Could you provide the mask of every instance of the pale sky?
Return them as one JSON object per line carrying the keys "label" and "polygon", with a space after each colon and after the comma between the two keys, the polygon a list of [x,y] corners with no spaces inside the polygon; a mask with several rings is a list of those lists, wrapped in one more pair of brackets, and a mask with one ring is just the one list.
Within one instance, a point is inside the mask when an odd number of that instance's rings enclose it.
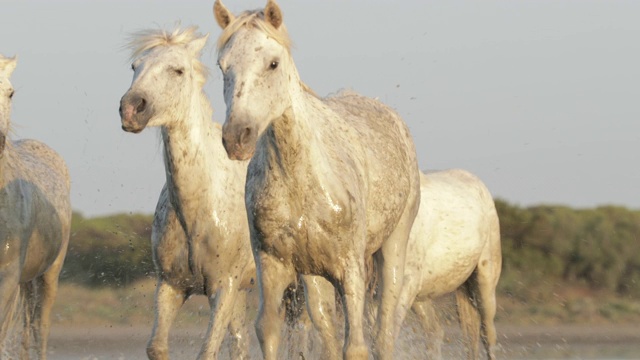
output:
{"label": "pale sky", "polygon": [[[536,0],[503,1],[279,0],[285,21],[295,45],[293,55],[303,80],[322,96],[346,87],[381,100],[396,109],[412,130],[421,169],[465,168],[484,180],[494,196],[522,206],[545,203],[587,207],[613,203],[640,210],[640,1]],[[72,175],[72,207],[88,216],[125,212],[152,213],[165,178],[157,130],[149,129],[138,135],[122,132],[118,112],[119,100],[130,85],[132,74],[124,46],[128,33],[147,28],[172,28],[179,20],[183,26],[196,25],[211,37],[202,59],[212,70],[206,90],[214,108],[214,121],[224,122],[221,75],[216,65],[215,40],[220,33],[211,12],[213,1],[3,0],[0,6],[0,54],[20,57],[11,81],[16,89],[12,118],[15,138],[34,138],[49,144],[65,158]],[[265,6],[266,0],[228,0],[224,2],[233,12]]]}

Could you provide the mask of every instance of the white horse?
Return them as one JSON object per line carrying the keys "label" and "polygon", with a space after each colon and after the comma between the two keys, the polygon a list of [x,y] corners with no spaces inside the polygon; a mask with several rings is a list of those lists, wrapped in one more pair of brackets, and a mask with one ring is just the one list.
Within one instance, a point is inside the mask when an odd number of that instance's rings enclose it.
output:
{"label": "white horse", "polygon": [[[152,334],[147,347],[147,353],[150,359],[168,359],[168,337],[171,324],[183,303],[192,294],[208,295],[211,308],[209,325],[205,341],[198,358],[216,358],[228,326],[232,337],[231,358],[236,359],[247,358],[249,345],[245,322],[247,288],[252,287],[256,272],[250,245],[248,225],[244,199],[245,180],[248,162],[233,161],[228,158],[222,144],[221,126],[211,120],[212,109],[203,89],[206,78],[206,70],[199,58],[208,36],[198,36],[194,27],[168,33],[160,30],[143,31],[133,37],[131,43],[134,75],[131,87],[121,99],[120,111],[122,127],[125,131],[137,133],[148,127],[160,127],[164,148],[166,183],[160,195],[155,214],[152,230],[153,258],[157,273],[156,310]],[[311,313],[323,312],[333,298],[332,294],[324,296],[317,287],[308,287],[311,295],[307,305]],[[315,326],[322,330],[323,324],[318,321]]]}
{"label": "white horse", "polygon": [[166,183],[161,192],[155,213],[152,231],[153,258],[157,275],[157,286],[155,298],[155,321],[146,352],[150,359],[168,359],[168,332],[177,312],[191,294],[202,294],[208,297],[211,309],[208,330],[198,358],[217,358],[219,349],[228,328],[232,336],[232,355],[234,359],[247,358],[248,339],[244,324],[246,292],[241,290],[250,286],[255,275],[255,266],[251,254],[244,202],[244,180],[248,163],[229,161],[221,144],[221,128],[212,121],[212,110],[203,90],[207,73],[199,58],[208,36],[199,36],[194,27],[167,32],[160,30],[141,31],[132,38],[131,43],[134,75],[131,86],[121,99],[120,110],[122,128],[128,132],[139,133],[146,127],[160,127],[164,150]]}
{"label": "white horse", "polygon": [[264,10],[245,12],[236,18],[217,0],[214,6],[215,18],[223,30],[218,42],[219,52],[218,61],[224,77],[224,95],[227,111],[223,132],[223,141],[230,158],[241,160],[252,157],[247,174],[246,203],[261,296],[261,303],[256,328],[265,359],[275,359],[281,336],[282,316],[281,301],[284,289],[295,280],[297,273],[322,276],[334,284],[342,299],[346,316],[344,357],[350,359],[367,359],[368,351],[364,338],[363,323],[366,272],[365,262],[376,253],[381,267],[381,303],[373,356],[391,359],[394,343],[394,317],[403,281],[406,244],[419,204],[419,173],[413,141],[405,124],[395,112],[378,101],[350,93],[322,99],[313,94],[301,81],[290,52],[290,43],[279,7],[270,0]]}
{"label": "white horse", "polygon": [[421,176],[421,205],[410,235],[407,252],[404,283],[396,316],[398,320],[396,331],[397,335],[408,310],[412,310],[417,316],[427,336],[429,358],[441,358],[441,346],[444,334],[433,306],[433,300],[455,290],[459,317],[470,359],[477,359],[480,333],[489,359],[495,359],[493,350],[496,344],[496,332],[494,322],[496,307],[495,291],[501,270],[501,251],[499,221],[492,197],[485,185],[475,175],[463,170],[448,170],[427,173]]}
{"label": "white horse", "polygon": [[[24,326],[22,334],[22,358],[28,358],[30,350],[30,334],[32,330],[36,343],[36,351],[39,359],[46,359],[47,342],[50,328],[50,315],[58,287],[58,277],[64,261],[68,245],[72,212],[70,202],[70,179],[64,160],[48,146],[35,140],[9,141],[11,99],[14,93],[9,78],[16,66],[16,60],[0,56],[0,337],[0,354],[8,333],[14,325],[13,318],[17,311],[22,311]],[[23,309],[15,308],[21,296]]]}

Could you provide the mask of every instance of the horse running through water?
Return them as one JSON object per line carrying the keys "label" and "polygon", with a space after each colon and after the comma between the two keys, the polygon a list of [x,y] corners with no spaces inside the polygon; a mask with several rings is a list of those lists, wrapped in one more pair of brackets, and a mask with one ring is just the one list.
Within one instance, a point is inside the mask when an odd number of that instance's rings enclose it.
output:
{"label": "horse running through water", "polygon": [[[247,162],[230,161],[222,145],[222,132],[220,126],[211,120],[212,109],[203,89],[206,78],[206,69],[199,58],[208,36],[199,36],[194,27],[170,32],[159,30],[146,30],[133,36],[131,42],[134,75],[131,87],[121,99],[120,110],[122,128],[128,132],[139,133],[146,127],[160,127],[163,144],[166,181],[157,204],[152,229],[152,247],[157,276],[157,288],[155,298],[155,320],[147,351],[150,359],[167,359],[169,330],[177,312],[190,295],[200,294],[208,296],[211,309],[208,331],[198,358],[217,358],[220,346],[228,328],[232,336],[231,359],[247,358],[249,346],[245,323],[247,289],[251,286],[256,273],[249,240],[249,233],[244,198]],[[322,311],[334,297],[324,299],[319,296],[311,298],[318,303],[306,302],[312,312]]]}
{"label": "horse running through water", "polygon": [[20,312],[23,319],[21,358],[29,358],[31,331],[36,343],[37,358],[46,359],[47,342],[50,328],[50,315],[57,291],[59,274],[63,264],[68,245],[72,212],[70,202],[70,179],[64,160],[48,146],[36,140],[9,141],[11,99],[14,93],[9,78],[16,65],[16,60],[0,56],[0,338],[0,357],[7,337],[14,324],[12,318]]}
{"label": "horse running through water", "polygon": [[[223,30],[218,42],[218,62],[224,77],[224,97],[227,108],[226,119],[223,129],[223,141],[230,158],[240,160],[252,157],[247,173],[246,201],[252,245],[257,266],[261,301],[256,328],[265,359],[275,359],[280,340],[283,313],[280,305],[284,289],[295,280],[297,273],[324,277],[336,287],[344,305],[346,329],[343,356],[348,359],[367,359],[369,353],[364,339],[363,322],[366,272],[364,263],[376,253],[381,267],[381,302],[373,351],[377,358],[391,358],[394,344],[394,316],[403,281],[406,244],[419,204],[419,173],[414,145],[406,125],[394,111],[377,101],[350,92],[323,99],[319,98],[302,83],[290,52],[290,43],[279,7],[271,0],[263,10],[244,12],[236,18],[219,0],[214,6],[215,18]],[[336,357],[335,351],[326,357]]]}
{"label": "horse running through water", "polygon": [[163,145],[166,182],[161,192],[156,209],[152,229],[152,248],[157,277],[157,287],[155,297],[155,319],[147,350],[150,359],[168,359],[168,333],[177,312],[191,294],[207,295],[211,307],[209,325],[199,358],[217,358],[219,348],[228,328],[233,339],[232,358],[246,358],[248,346],[244,323],[246,292],[240,290],[249,287],[255,272],[248,240],[249,236],[244,205],[244,180],[247,162],[230,162],[220,144],[221,128],[211,121],[212,110],[203,90],[206,79],[206,69],[199,58],[208,36],[199,36],[194,27],[167,32],[162,30],[141,31],[131,38],[133,79],[131,86],[121,99],[120,112],[122,127],[127,132],[139,133],[146,127],[160,127]]}
{"label": "horse running through water", "polygon": [[444,334],[433,306],[433,300],[447,293],[456,292],[457,308],[469,359],[477,359],[480,334],[489,359],[495,359],[496,332],[494,322],[496,307],[495,291],[501,270],[501,251],[499,221],[492,197],[485,185],[475,175],[463,170],[448,170],[421,174],[421,204],[412,229],[407,247],[404,283],[396,316],[398,320],[395,334],[399,334],[401,325],[409,308],[415,313],[427,336],[429,358],[441,359],[441,346]]}

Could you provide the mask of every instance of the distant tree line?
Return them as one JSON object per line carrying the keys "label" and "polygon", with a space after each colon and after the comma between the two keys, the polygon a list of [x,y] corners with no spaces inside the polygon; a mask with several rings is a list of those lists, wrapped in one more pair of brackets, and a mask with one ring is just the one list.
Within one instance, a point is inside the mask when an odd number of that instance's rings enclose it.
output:
{"label": "distant tree line", "polygon": [[510,292],[515,295],[527,292],[523,290],[561,284],[582,285],[591,289],[612,292],[621,295],[640,296],[640,212],[616,206],[605,206],[592,209],[574,209],[563,206],[538,206],[523,208],[509,204],[503,201],[496,201],[501,224],[501,233],[504,264],[499,289],[504,292]]}
{"label": "distant tree line", "polygon": [[[496,204],[500,218],[503,256],[503,271],[498,290],[504,294],[526,297],[531,296],[533,290],[543,294],[545,288],[566,284],[640,298],[640,211],[631,210],[621,207],[607,206],[590,209],[574,209],[563,206],[548,206],[520,207],[497,199]],[[74,213],[70,245],[61,280],[91,286],[123,286],[142,278],[153,276],[153,268],[150,239],[152,216],[120,214],[106,217],[84,218],[80,213]]]}

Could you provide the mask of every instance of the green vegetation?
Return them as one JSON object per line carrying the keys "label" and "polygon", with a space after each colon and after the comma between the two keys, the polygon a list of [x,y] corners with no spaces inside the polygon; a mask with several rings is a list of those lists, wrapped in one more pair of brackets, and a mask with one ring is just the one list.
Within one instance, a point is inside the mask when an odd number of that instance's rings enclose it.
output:
{"label": "green vegetation", "polygon": [[[496,204],[501,222],[503,261],[503,269],[498,289],[499,305],[498,320],[522,322],[571,322],[594,321],[612,322],[640,320],[640,212],[619,207],[608,206],[591,209],[574,209],[562,206],[539,206],[523,208],[498,200]],[[153,277],[150,240],[152,215],[117,215],[87,219],[76,213],[73,220],[71,242],[61,280],[75,289],[78,284],[100,291],[106,287],[120,289]]]}
{"label": "green vegetation", "polygon": [[153,265],[150,240],[151,234],[152,215],[129,215],[121,214],[110,216],[87,219],[77,213],[73,213],[70,244],[60,280],[93,287],[100,286],[118,286],[127,285],[146,277],[153,276]]}
{"label": "green vegetation", "polygon": [[538,296],[546,296],[550,298],[553,294],[540,290],[560,284],[564,286],[583,287],[591,290],[623,296],[640,297],[640,212],[612,206],[577,210],[561,206],[539,206],[527,208],[520,208],[501,201],[496,202],[500,217],[504,264],[500,288],[502,292],[528,299]]}

